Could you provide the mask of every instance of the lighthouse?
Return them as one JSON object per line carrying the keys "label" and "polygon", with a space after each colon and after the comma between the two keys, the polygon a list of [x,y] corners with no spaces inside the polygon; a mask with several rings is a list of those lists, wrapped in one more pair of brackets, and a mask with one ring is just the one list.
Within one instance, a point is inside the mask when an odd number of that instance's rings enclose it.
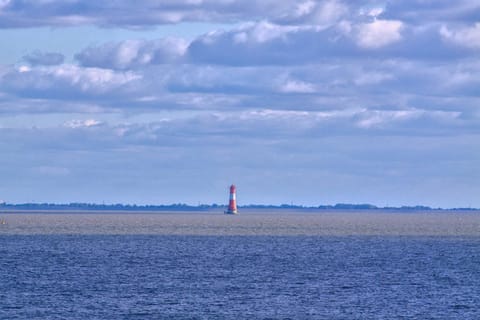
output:
{"label": "lighthouse", "polygon": [[237,209],[236,200],[236,186],[232,184],[230,187],[229,205],[227,211],[225,211],[225,214],[236,214],[238,213]]}

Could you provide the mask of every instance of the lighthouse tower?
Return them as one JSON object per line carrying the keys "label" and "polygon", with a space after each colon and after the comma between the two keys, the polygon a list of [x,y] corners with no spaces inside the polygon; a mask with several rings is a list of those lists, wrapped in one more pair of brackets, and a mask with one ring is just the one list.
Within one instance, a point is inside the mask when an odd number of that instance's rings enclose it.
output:
{"label": "lighthouse tower", "polygon": [[226,213],[224,214],[237,214],[238,212],[236,202],[236,187],[235,185],[231,185],[230,188],[230,193],[228,210],[224,212]]}

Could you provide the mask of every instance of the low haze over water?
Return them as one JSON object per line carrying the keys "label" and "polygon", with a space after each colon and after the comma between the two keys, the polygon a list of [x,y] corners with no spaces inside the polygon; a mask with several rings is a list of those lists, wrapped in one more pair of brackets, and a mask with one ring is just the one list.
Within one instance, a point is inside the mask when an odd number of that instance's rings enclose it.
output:
{"label": "low haze over water", "polygon": [[0,214],[8,223],[0,226],[0,267],[2,274],[0,285],[0,319],[43,319],[50,318],[87,319],[242,319],[376,319],[385,318],[454,319],[476,319],[480,316],[480,215],[476,212],[388,213],[384,212],[245,212],[235,217],[218,213],[33,213]]}

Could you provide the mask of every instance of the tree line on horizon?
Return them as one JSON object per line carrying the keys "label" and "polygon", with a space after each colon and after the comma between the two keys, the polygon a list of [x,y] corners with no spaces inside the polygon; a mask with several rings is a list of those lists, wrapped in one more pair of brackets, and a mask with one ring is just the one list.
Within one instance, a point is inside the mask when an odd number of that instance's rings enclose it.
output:
{"label": "tree line on horizon", "polygon": [[[189,205],[184,203],[180,203],[164,205],[147,205],[125,204],[106,204],[84,203],[70,203],[66,204],[48,203],[24,203],[20,204],[0,203],[0,209],[5,210],[79,210],[106,211],[205,211],[217,209],[222,209],[227,207],[227,205],[220,204],[209,204]],[[445,209],[419,205],[415,206],[385,207],[380,207],[369,204],[350,204],[340,203],[333,205],[305,206],[301,205],[287,204],[275,205],[253,204],[238,206],[239,209],[285,209],[308,210],[392,210],[415,211],[442,210],[479,210],[475,208],[457,208]]]}

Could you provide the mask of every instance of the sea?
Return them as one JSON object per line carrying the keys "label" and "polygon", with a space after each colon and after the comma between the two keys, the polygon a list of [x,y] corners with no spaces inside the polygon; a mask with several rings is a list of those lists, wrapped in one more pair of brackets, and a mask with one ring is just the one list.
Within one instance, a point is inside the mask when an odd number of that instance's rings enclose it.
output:
{"label": "sea", "polygon": [[154,212],[150,213],[100,212],[0,212],[0,217],[7,223],[0,225],[0,319],[365,319],[480,319],[480,211],[442,211],[414,212],[390,211],[259,211],[244,211],[237,215],[225,215],[220,212]]}

